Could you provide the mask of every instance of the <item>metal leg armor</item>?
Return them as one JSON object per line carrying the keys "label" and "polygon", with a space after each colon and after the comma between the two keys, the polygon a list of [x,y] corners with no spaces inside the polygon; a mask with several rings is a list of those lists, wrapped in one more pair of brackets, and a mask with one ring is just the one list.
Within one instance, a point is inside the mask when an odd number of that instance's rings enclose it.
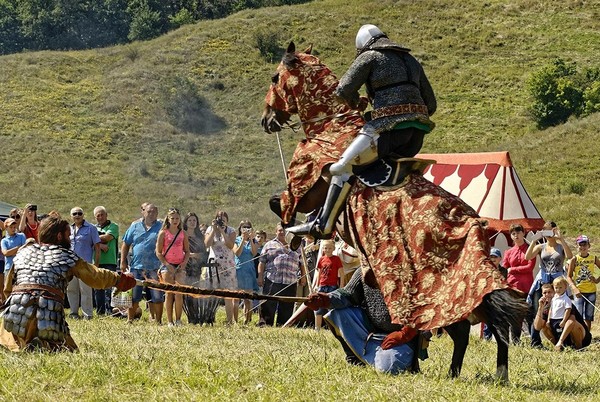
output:
{"label": "metal leg armor", "polygon": [[358,136],[346,150],[341,157],[339,161],[330,166],[330,171],[332,177],[327,196],[324,205],[316,219],[312,222],[287,228],[287,232],[296,236],[311,235],[318,239],[329,238],[334,228],[335,223],[345,204],[348,195],[352,186],[348,181],[352,176],[352,167],[369,164],[378,159],[377,142],[379,135],[375,133],[361,130]]}

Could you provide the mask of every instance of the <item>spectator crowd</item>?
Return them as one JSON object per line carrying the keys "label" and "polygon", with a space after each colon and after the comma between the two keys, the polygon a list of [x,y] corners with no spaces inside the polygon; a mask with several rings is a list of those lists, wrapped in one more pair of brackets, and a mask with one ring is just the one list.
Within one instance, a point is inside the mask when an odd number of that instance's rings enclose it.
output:
{"label": "spectator crowd", "polygon": [[[209,224],[203,224],[194,211],[183,214],[176,208],[169,208],[163,218],[159,220],[159,208],[151,202],[141,204],[141,216],[126,228],[120,241],[121,227],[109,219],[109,211],[102,205],[93,209],[94,224],[88,221],[84,210],[77,206],[70,209],[71,229],[71,249],[84,260],[99,267],[114,271],[130,272],[139,280],[153,279],[164,283],[245,291],[284,296],[305,296],[314,271],[318,276],[316,292],[331,293],[343,284],[343,263],[332,253],[336,245],[331,241],[320,241],[321,258],[317,257],[318,244],[308,235],[304,242],[306,254],[287,245],[285,230],[280,223],[274,228],[275,236],[269,240],[265,231],[255,229],[250,220],[243,218],[236,227],[230,225],[229,215],[224,211],[217,211]],[[530,334],[532,347],[543,347],[540,333],[559,350],[569,346],[579,349],[589,345],[596,306],[596,286],[600,281],[600,259],[590,252],[590,238],[582,234],[577,237],[575,255],[555,222],[548,221],[528,242],[522,224],[512,224],[509,234],[514,245],[503,253],[497,248],[490,249],[490,259],[504,276],[510,286],[523,293],[531,307],[524,326]],[[207,298],[200,299],[138,286],[131,291],[127,305],[116,303],[113,289],[93,289],[75,277],[68,285],[65,303],[70,307],[70,319],[91,319],[95,316],[114,315],[126,317],[131,323],[143,314],[139,303],[144,300],[151,319],[160,325],[165,313],[168,326],[183,326],[182,314],[186,312],[188,324],[214,323],[216,308],[224,302],[227,325],[239,323],[239,309],[243,308],[242,323],[250,324],[254,311],[258,309],[260,326],[284,325],[293,314],[293,303],[271,301],[257,303],[250,300]],[[38,228],[41,218],[36,205],[28,204],[22,209],[13,209],[6,220],[0,223],[2,233],[0,263],[1,284],[12,266],[14,256],[20,248],[38,240]],[[520,343],[523,326],[510,330],[513,343]],[[316,329],[321,327],[326,309],[319,309],[316,314]],[[484,338],[489,339],[492,335],[484,327]],[[534,278],[536,260],[539,268]]]}
{"label": "spectator crowd", "polygon": [[[224,211],[217,211],[211,222],[203,224],[196,213],[190,212],[184,215],[177,208],[170,208],[160,220],[158,206],[145,202],[141,207],[141,217],[133,222],[122,232],[118,224],[109,220],[109,211],[103,205],[93,209],[93,224],[80,206],[70,209],[71,235],[71,250],[87,262],[112,271],[131,272],[137,280],[156,280],[164,283],[255,292],[263,290],[265,294],[295,296],[299,285],[306,285],[306,272],[300,251],[290,249],[285,238],[285,232],[280,225],[273,229],[277,235],[269,241],[265,230],[255,230],[250,220],[244,218],[235,228],[229,224],[229,215]],[[113,289],[93,289],[77,278],[73,278],[68,285],[65,301],[70,310],[69,319],[90,319],[101,316],[122,316],[132,323],[143,314],[139,303],[144,300],[151,319],[160,325],[165,314],[169,326],[183,326],[182,314],[185,310],[189,323],[214,323],[216,310],[222,302],[216,298],[195,298],[136,285],[128,295],[115,295]],[[12,268],[12,260],[20,248],[38,240],[37,230],[40,222],[46,215],[38,215],[37,205],[28,204],[22,209],[16,208],[10,211],[8,219],[0,222],[2,232],[0,273],[6,273]],[[293,303],[282,302],[254,303],[250,300],[224,298],[227,324],[238,323],[240,306],[243,306],[243,324],[249,324],[255,311],[259,313],[259,325],[274,325],[274,316],[278,325],[283,325],[293,313]],[[0,281],[4,286],[4,274]]]}

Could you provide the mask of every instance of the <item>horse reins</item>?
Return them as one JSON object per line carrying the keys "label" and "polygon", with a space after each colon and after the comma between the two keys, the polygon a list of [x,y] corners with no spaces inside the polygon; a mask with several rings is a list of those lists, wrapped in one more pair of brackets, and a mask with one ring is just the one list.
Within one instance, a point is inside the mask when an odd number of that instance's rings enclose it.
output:
{"label": "horse reins", "polygon": [[347,112],[334,114],[315,118],[303,121],[301,120],[295,123],[291,124],[286,122],[280,126],[283,128],[288,128],[295,132],[296,132],[305,124],[313,123],[318,122],[329,119],[333,120],[336,119],[355,114],[360,115],[360,112],[355,110],[351,110]]}

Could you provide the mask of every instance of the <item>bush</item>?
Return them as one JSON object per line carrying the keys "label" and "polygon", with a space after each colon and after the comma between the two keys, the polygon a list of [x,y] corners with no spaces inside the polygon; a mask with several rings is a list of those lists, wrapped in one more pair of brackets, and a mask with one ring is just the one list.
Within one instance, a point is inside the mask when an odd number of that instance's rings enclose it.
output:
{"label": "bush", "polygon": [[175,29],[188,24],[193,24],[195,21],[194,15],[188,10],[184,8],[177,12],[174,16],[170,16],[169,18],[170,28]]}
{"label": "bush", "polygon": [[226,125],[223,119],[212,112],[210,104],[200,94],[195,84],[187,78],[183,77],[176,77],[165,91],[165,108],[171,124],[179,129],[190,133],[199,134],[209,134],[221,131]]}
{"label": "bush", "polygon": [[258,30],[254,35],[255,44],[260,53],[262,57],[271,62],[282,55],[284,50],[280,45],[281,39],[282,38],[280,30],[275,28],[266,29]]}
{"label": "bush", "polygon": [[596,69],[587,69],[579,73],[575,62],[568,63],[561,59],[557,59],[551,64],[531,76],[528,82],[528,86],[534,102],[530,109],[531,113],[539,128],[544,128],[564,123],[573,115],[577,117],[590,114],[600,110],[600,71]]}
{"label": "bush", "polygon": [[578,180],[572,180],[567,183],[567,192],[570,194],[583,195],[586,189],[586,184]]}
{"label": "bush", "polygon": [[584,91],[583,96],[584,107],[583,114],[588,115],[600,111],[600,80],[594,82]]}
{"label": "bush", "polygon": [[546,67],[531,77],[528,83],[529,89],[534,99],[534,105],[530,108],[534,118],[540,128],[544,128],[566,122],[570,115],[572,115],[581,103],[582,95],[574,86],[573,78],[576,73],[576,68],[575,63],[565,63],[562,59],[558,59],[551,65]]}

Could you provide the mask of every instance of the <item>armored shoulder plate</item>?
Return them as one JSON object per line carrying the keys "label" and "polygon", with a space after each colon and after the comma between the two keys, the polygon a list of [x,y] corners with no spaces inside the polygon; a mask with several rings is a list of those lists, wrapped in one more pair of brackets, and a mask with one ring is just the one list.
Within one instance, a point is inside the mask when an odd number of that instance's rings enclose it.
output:
{"label": "armored shoulder plate", "polygon": [[[27,334],[28,338],[37,337],[42,340],[53,342],[62,342],[68,332],[68,328],[64,315],[63,300],[67,285],[67,271],[77,263],[79,257],[73,252],[56,245],[40,245],[34,244],[19,251],[14,260],[14,270],[13,291],[7,301],[7,307],[4,312],[4,326],[6,330],[22,338],[26,336],[26,331],[30,320],[37,320],[37,334]],[[59,295],[63,295],[62,299]]]}

